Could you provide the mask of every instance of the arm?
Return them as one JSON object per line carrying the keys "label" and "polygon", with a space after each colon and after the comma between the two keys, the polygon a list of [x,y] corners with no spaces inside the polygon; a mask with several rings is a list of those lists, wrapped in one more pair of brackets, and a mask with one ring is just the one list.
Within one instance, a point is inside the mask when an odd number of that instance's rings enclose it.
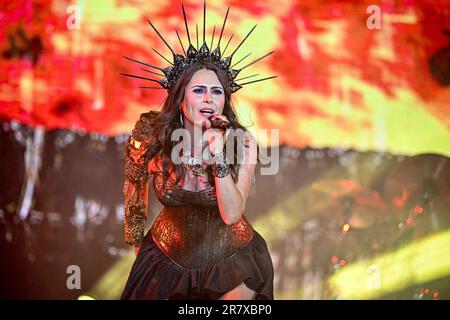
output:
{"label": "arm", "polygon": [[223,221],[228,225],[238,222],[245,211],[247,199],[251,188],[251,184],[257,160],[257,144],[255,139],[250,133],[246,133],[246,137],[249,147],[245,149],[244,153],[245,155],[243,163],[241,163],[238,176],[238,182],[235,184],[230,174],[222,178],[215,177],[215,181],[219,210]]}
{"label": "arm", "polygon": [[137,122],[132,134],[128,139],[126,145],[125,181],[123,191],[125,203],[124,225],[125,239],[126,243],[139,247],[144,236],[144,223],[147,216],[148,175],[147,165],[145,162],[145,154],[149,148],[150,142],[149,136],[144,134],[142,116],[140,120]]}
{"label": "arm", "polygon": [[[144,185],[143,199],[139,199],[139,192],[126,192],[128,195],[132,193],[134,198],[130,201],[126,201],[125,208],[133,207],[133,203],[143,202],[144,206],[141,212],[132,212],[132,210],[128,209],[128,218],[125,219],[125,241],[129,244],[134,246],[134,252],[137,257],[140,245],[144,236],[144,223],[147,219],[148,197],[148,178]],[[139,217],[143,217],[143,219],[136,219],[132,217],[137,214]]]}

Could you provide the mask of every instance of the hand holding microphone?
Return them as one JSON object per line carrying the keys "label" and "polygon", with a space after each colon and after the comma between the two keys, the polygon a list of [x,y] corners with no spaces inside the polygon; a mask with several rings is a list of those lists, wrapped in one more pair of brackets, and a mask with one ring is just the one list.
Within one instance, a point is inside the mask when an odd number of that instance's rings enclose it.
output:
{"label": "hand holding microphone", "polygon": [[231,128],[231,125],[229,121],[222,118],[215,114],[209,117],[209,119],[211,123],[211,127],[214,128],[220,129],[226,131],[226,129]]}
{"label": "hand holding microphone", "polygon": [[224,131],[228,130],[227,129],[232,127],[230,123],[227,119],[225,115],[214,114],[210,116],[209,115],[208,119],[203,122],[202,126],[203,130],[212,129],[219,129]]}
{"label": "hand holding microphone", "polygon": [[[230,123],[227,119],[225,115],[214,114],[208,117],[209,127],[207,124],[207,129],[216,129],[214,130],[207,130],[208,134],[208,141],[210,149],[213,155],[217,154],[222,151],[224,147],[224,143],[229,133],[227,129],[232,127]],[[223,136],[226,132],[225,137]]]}

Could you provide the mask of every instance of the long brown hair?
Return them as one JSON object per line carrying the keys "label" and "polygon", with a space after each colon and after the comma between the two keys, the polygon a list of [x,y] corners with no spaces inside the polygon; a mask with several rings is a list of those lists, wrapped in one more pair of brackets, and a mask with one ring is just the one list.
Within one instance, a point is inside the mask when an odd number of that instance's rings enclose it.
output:
{"label": "long brown hair", "polygon": [[[226,77],[220,69],[215,65],[209,62],[203,61],[191,65],[171,88],[160,112],[152,111],[150,113],[152,119],[151,124],[150,133],[152,137],[156,138],[146,154],[146,162],[155,157],[158,164],[161,159],[163,164],[161,169],[163,173],[165,180],[169,178],[171,173],[175,170],[176,179],[175,184],[185,175],[185,168],[181,165],[174,164],[171,159],[171,152],[175,145],[179,143],[178,141],[172,141],[171,137],[173,130],[183,127],[180,121],[180,107],[185,95],[185,89],[192,77],[198,70],[205,69],[211,70],[215,72],[224,89],[225,99],[223,113],[229,121],[233,129],[237,129],[248,130],[238,121],[231,99],[231,91]],[[234,160],[231,165],[231,175],[235,183],[238,178],[239,163],[237,157],[237,149],[244,147],[249,148],[247,144],[234,137]],[[214,184],[214,179],[210,176],[210,180]]]}

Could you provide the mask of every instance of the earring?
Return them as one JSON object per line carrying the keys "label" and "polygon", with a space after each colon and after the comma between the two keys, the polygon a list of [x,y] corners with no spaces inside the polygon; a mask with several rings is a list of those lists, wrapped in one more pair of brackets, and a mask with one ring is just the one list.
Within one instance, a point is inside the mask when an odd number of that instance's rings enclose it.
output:
{"label": "earring", "polygon": [[181,110],[180,111],[180,121],[182,126],[184,126],[183,116]]}

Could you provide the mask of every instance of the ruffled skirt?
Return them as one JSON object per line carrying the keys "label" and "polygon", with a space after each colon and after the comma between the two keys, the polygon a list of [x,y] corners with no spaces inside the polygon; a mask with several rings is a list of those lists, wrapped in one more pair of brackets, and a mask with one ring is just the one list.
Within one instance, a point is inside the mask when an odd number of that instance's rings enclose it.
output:
{"label": "ruffled skirt", "polygon": [[272,261],[265,241],[255,229],[253,238],[248,245],[242,248],[235,254],[214,265],[202,268],[184,268],[175,263],[158,248],[151,235],[150,230],[145,236],[137,257],[133,265],[122,295],[121,300],[138,299],[153,299],[158,300],[171,299],[208,299],[212,300],[217,299],[244,282],[246,286],[256,292],[254,299],[259,300],[273,300],[273,279],[274,275]]}

